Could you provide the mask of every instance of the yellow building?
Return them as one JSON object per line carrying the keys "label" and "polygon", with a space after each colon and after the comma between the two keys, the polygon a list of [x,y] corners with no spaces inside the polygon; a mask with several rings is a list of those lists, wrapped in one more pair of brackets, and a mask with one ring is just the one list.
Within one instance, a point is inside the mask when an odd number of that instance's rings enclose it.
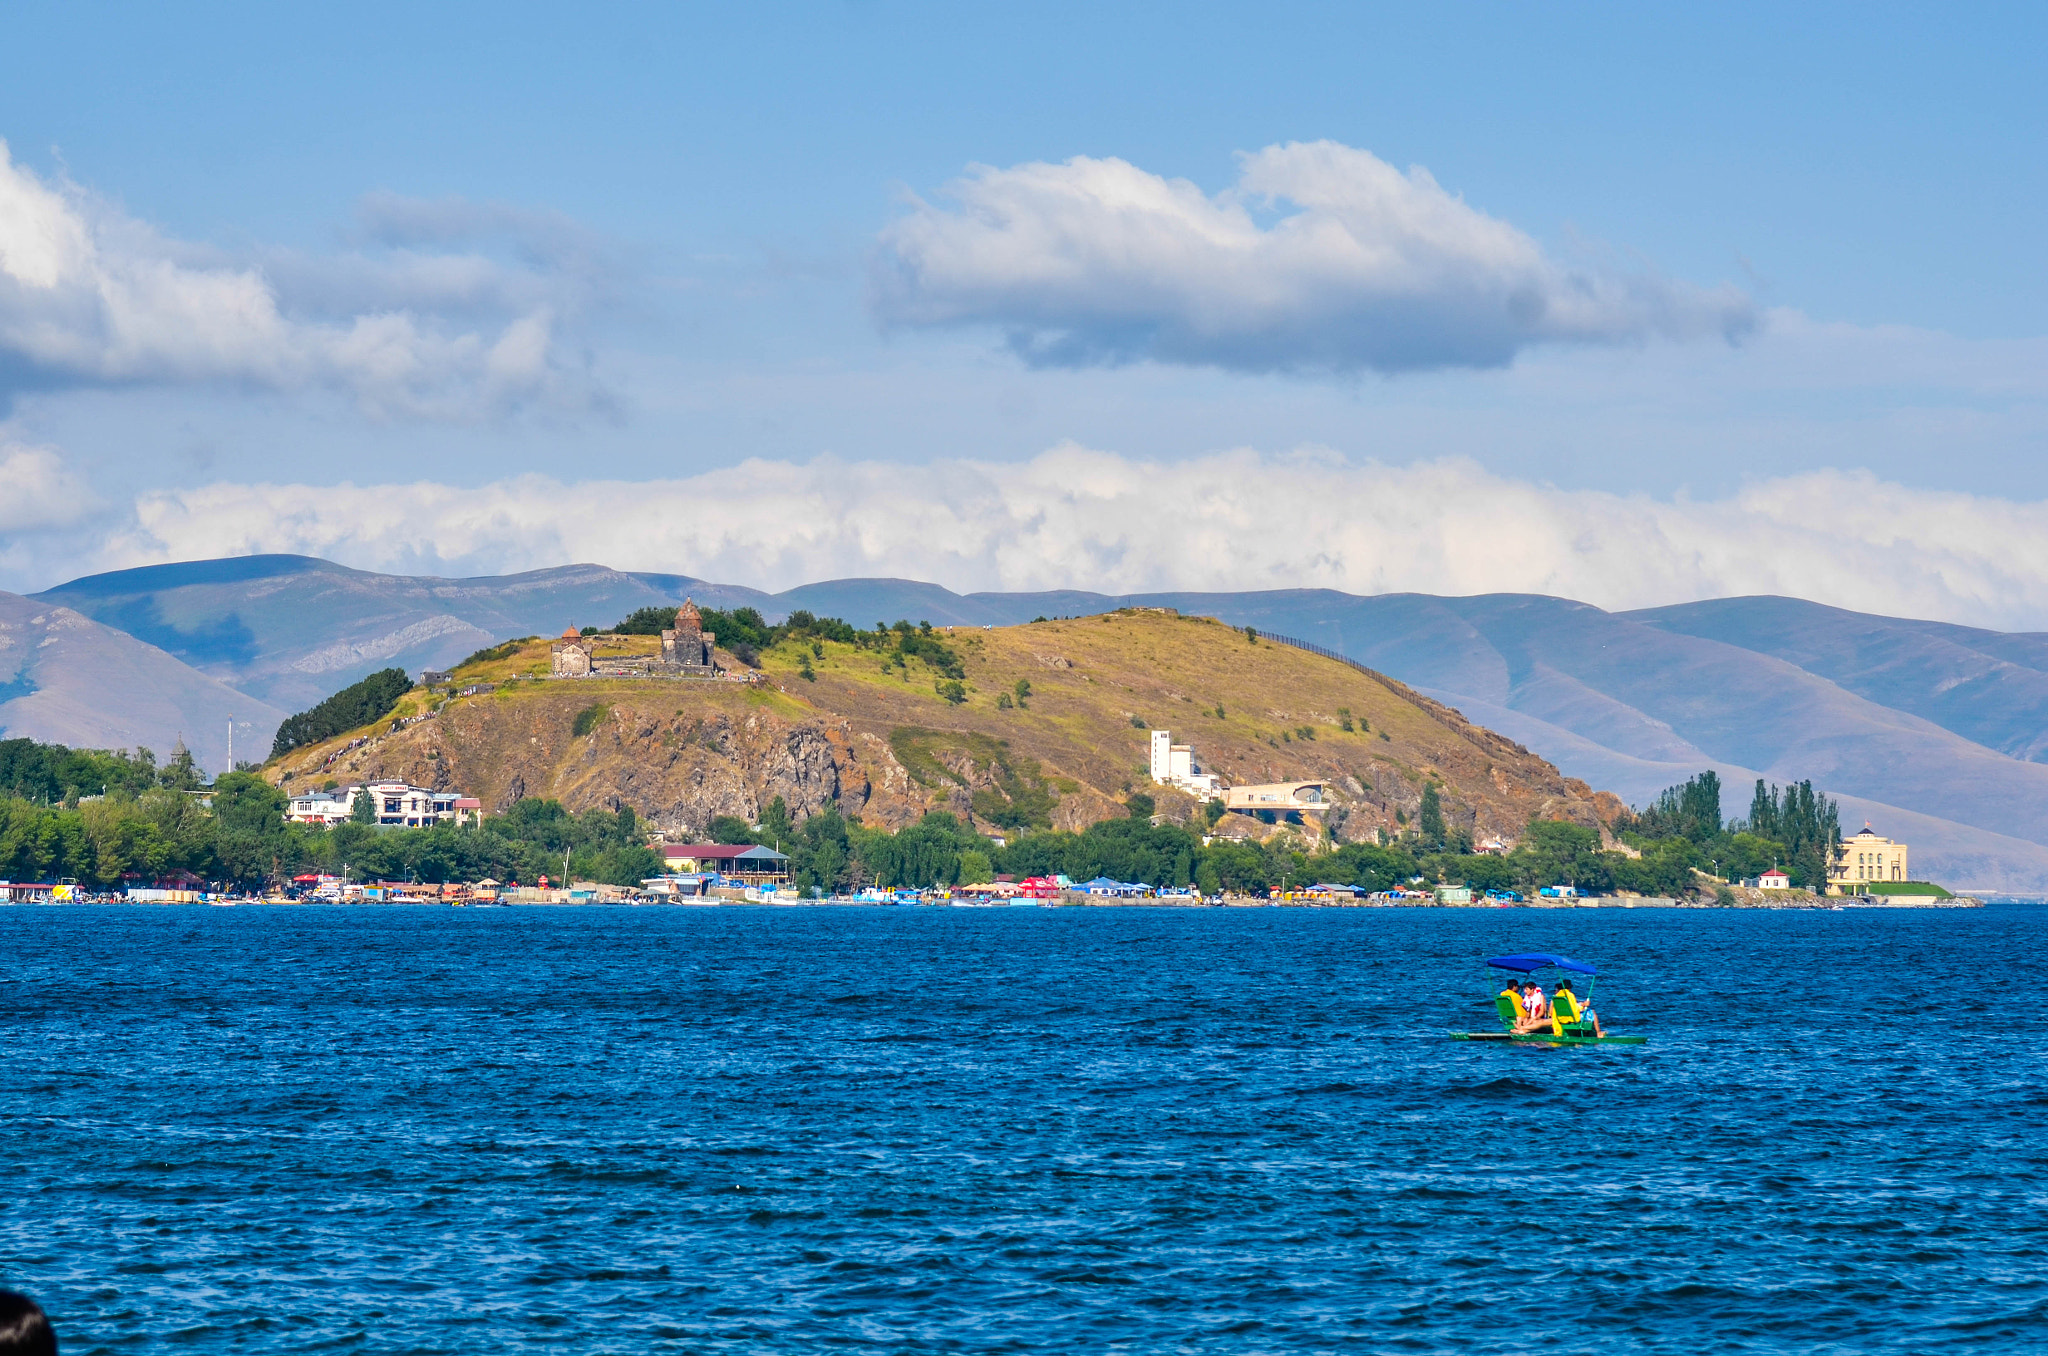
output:
{"label": "yellow building", "polygon": [[1876,834],[1867,822],[1859,833],[1842,841],[1840,860],[1829,870],[1830,883],[1850,892],[1869,882],[1905,881],[1911,879],[1907,865],[1907,846]]}

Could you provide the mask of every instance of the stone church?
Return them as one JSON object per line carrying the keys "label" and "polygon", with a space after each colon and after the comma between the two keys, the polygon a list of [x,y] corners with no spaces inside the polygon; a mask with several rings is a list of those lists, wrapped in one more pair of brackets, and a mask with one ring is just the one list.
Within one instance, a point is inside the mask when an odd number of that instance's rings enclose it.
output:
{"label": "stone church", "polygon": [[661,664],[666,669],[708,675],[716,672],[714,657],[716,634],[702,631],[702,617],[692,600],[686,598],[685,603],[678,609],[673,629],[666,629],[661,634]]}
{"label": "stone church", "polygon": [[716,635],[703,631],[701,614],[689,599],[678,609],[673,628],[662,630],[660,656],[620,656],[597,659],[593,642],[597,638],[581,636],[573,626],[551,645],[551,676],[559,678],[588,677],[709,677],[718,674],[714,654]]}

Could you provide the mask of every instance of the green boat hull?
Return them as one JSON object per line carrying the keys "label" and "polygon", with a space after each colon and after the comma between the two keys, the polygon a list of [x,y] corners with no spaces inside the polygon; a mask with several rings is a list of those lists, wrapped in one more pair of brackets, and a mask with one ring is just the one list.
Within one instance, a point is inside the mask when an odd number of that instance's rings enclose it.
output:
{"label": "green boat hull", "polygon": [[1455,1032],[1448,1033],[1453,1040],[1507,1043],[1586,1046],[1599,1045],[1644,1045],[1648,1037],[1636,1035],[1606,1036],[1602,1037],[1566,1035],[1535,1032],[1526,1033],[1492,1032]]}

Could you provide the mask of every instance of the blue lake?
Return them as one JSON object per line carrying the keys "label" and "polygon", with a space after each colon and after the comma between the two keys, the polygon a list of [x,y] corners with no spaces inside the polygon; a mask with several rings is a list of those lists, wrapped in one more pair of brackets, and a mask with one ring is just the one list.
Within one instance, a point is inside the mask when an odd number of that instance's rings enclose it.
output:
{"label": "blue lake", "polygon": [[[596,1352],[1832,1352],[2029,1351],[2048,1346],[2048,1095],[2042,1086],[2048,910],[1793,912],[1629,910],[14,908],[0,914],[0,1282],[39,1297],[72,1353],[101,1351]],[[1515,950],[1564,950],[1602,965],[1598,1004],[1610,1027],[1653,1037],[1646,1048],[1544,1051],[1450,1043],[1444,1030],[1489,1022],[1482,956]]]}

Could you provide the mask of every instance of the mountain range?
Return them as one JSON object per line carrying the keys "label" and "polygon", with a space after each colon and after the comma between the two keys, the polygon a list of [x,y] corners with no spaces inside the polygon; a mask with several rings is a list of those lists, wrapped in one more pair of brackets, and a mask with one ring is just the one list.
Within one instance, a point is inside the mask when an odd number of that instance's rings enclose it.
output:
{"label": "mountain range", "polygon": [[37,663],[23,670],[34,689],[0,704],[7,731],[78,742],[169,744],[175,724],[199,753],[188,718],[251,720],[250,748],[266,750],[275,721],[380,667],[443,668],[495,640],[613,622],[638,607],[692,598],[715,607],[755,606],[772,619],[798,608],[868,624],[901,617],[944,625],[1008,624],[1134,605],[1167,606],[1310,641],[1365,663],[1527,746],[1571,775],[1641,806],[1663,787],[1711,767],[1731,786],[1729,815],[1743,812],[1751,780],[1811,780],[1841,800],[1847,832],[1865,822],[1912,845],[1915,874],[1978,890],[2048,892],[2048,634],[1999,632],[1849,611],[1782,597],[1729,598],[1618,614],[1568,600],[1532,595],[1350,595],[1326,590],[1108,595],[1078,592],[956,594],[932,584],[886,579],[835,580],[773,594],[676,575],[621,572],[590,564],[468,580],[378,574],[299,556],[259,556],[155,566],[88,577],[0,607],[10,625],[18,608],[55,608],[98,624],[93,641],[175,700],[146,701],[132,683],[110,691],[96,682],[93,665]]}

